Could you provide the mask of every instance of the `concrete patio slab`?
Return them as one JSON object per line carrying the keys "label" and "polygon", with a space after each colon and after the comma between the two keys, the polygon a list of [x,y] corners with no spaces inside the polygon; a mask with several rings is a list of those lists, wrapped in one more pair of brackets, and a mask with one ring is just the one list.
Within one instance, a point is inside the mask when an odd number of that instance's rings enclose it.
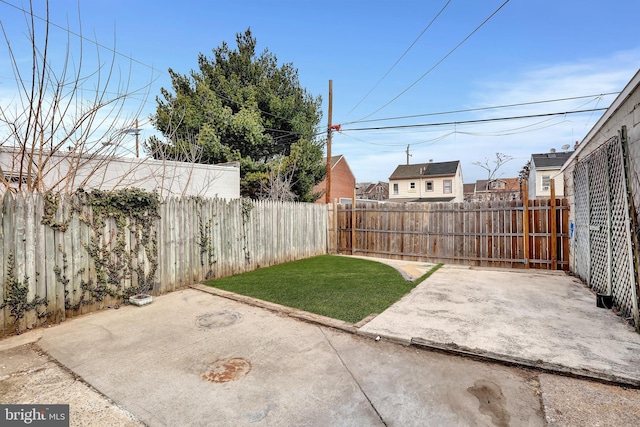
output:
{"label": "concrete patio slab", "polygon": [[124,307],[81,317],[44,331],[38,346],[146,424],[154,426],[195,425],[283,425],[353,426],[372,425],[510,425],[539,426],[545,423],[537,385],[530,374],[518,369],[488,364],[368,339],[295,318],[191,289],[160,296],[147,307]]}
{"label": "concrete patio slab", "polygon": [[640,335],[624,320],[609,310],[597,308],[595,294],[577,279],[560,272],[548,272],[536,270],[502,270],[478,269],[446,265],[381,314],[362,327],[360,332],[407,341],[421,346],[480,356],[559,372],[640,386]]}

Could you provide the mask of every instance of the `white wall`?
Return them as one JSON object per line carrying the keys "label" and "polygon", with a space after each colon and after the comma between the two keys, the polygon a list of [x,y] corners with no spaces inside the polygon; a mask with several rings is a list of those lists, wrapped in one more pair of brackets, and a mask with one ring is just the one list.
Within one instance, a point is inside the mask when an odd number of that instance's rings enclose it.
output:
{"label": "white wall", "polygon": [[[107,190],[131,187],[141,188],[150,191],[156,191],[163,197],[184,195],[233,199],[240,197],[240,170],[238,164],[212,165],[157,160],[146,158],[135,158],[108,156],[79,157],[64,153],[51,155],[47,166],[43,167],[42,180],[44,184],[44,190],[59,191],[72,191],[78,188]],[[19,168],[19,161],[13,151],[5,150],[0,151],[0,165],[5,176],[17,175]],[[76,174],[70,174],[69,170],[76,170]]]}
{"label": "white wall", "polygon": [[564,177],[560,169],[553,169],[540,169],[532,170],[529,175],[528,186],[528,195],[529,199],[542,198],[549,198],[551,195],[550,187],[544,191],[543,187],[543,176],[547,175],[554,181],[556,197],[564,197],[565,192],[564,189]]}
{"label": "white wall", "polygon": [[[455,176],[421,177],[397,180],[390,180],[389,185],[389,199],[424,198],[441,198],[452,197],[454,202],[462,202],[464,199],[464,192],[462,174],[460,166],[458,166]],[[451,193],[444,193],[444,180],[450,180],[452,185],[451,189]],[[426,183],[429,181],[433,183],[433,191],[426,191]],[[398,184],[398,194],[394,194],[394,184]],[[415,189],[411,191],[410,184],[415,182]]]}

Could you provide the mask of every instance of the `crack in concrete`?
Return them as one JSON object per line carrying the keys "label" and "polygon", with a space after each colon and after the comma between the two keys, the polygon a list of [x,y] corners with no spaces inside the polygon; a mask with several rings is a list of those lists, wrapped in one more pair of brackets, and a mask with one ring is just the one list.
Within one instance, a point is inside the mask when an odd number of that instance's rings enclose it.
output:
{"label": "crack in concrete", "polygon": [[370,398],[367,394],[358,380],[353,373],[346,364],[339,353],[330,340],[327,336],[322,328],[318,327],[327,342],[333,350],[343,366],[352,378],[358,387],[360,391],[364,396],[384,426],[387,426],[387,424],[382,416],[375,406]]}

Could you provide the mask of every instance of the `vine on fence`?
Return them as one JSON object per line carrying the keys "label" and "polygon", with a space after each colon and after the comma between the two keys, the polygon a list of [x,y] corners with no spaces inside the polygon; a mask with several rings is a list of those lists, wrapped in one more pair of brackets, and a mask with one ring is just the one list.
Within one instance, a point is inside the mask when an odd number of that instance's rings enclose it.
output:
{"label": "vine on fence", "polygon": [[[71,199],[71,206],[69,217],[60,222],[56,221],[56,215],[60,206],[61,197],[50,192],[45,195],[43,217],[41,223],[63,233],[67,231],[73,214],[77,213],[81,222],[85,223],[91,231],[88,242],[82,242],[94,264],[94,274],[86,279],[86,268],[80,268],[76,273],[80,278],[80,295],[76,304],[72,304],[71,294],[76,294],[77,290],[70,290],[68,286],[70,281],[67,275],[68,264],[67,256],[61,245],[57,248],[62,254],[62,266],[54,265],[54,273],[57,282],[64,287],[65,310],[77,310],[83,305],[102,301],[108,296],[122,298],[126,300],[132,295],[149,292],[153,287],[158,264],[157,235],[153,226],[155,220],[159,218],[160,199],[157,193],[135,188],[128,188],[109,192],[98,190],[85,191],[81,189]],[[141,262],[135,262],[144,249],[148,263],[148,269],[145,275],[145,265]],[[109,220],[116,227],[110,235],[105,235],[105,228]],[[134,243],[132,247],[127,247],[126,229],[128,229]],[[134,273],[137,284],[125,287],[124,281],[134,279]],[[26,310],[34,308],[29,305],[23,305]]]}
{"label": "vine on fence", "polygon": [[[89,226],[92,232],[89,242],[85,246],[95,265],[95,279],[81,280],[81,289],[91,297],[83,303],[103,301],[106,296],[121,297],[127,299],[132,295],[149,292],[153,286],[158,264],[157,236],[153,225],[155,220],[159,218],[159,209],[160,201],[157,194],[134,188],[128,188],[109,192],[94,190],[90,192],[82,192],[78,195],[84,199],[84,205],[92,208],[92,217],[82,216],[81,220]],[[149,270],[145,275],[143,263],[133,263],[144,248],[149,264]],[[108,219],[115,220],[116,231],[109,236],[104,236],[104,228]],[[134,237],[135,245],[127,251],[125,231],[128,227]],[[138,285],[125,288],[122,281],[132,278],[134,272],[136,276]]]}
{"label": "vine on fence", "polygon": [[62,255],[63,264],[61,269],[58,265],[53,266],[54,273],[56,280],[59,284],[63,286],[64,292],[65,309],[78,309],[80,304],[76,306],[71,306],[69,295],[68,285],[70,280],[67,276],[68,265],[67,256],[66,252],[64,252],[62,246],[58,245],[58,250]]}
{"label": "vine on fence", "polygon": [[[207,257],[207,265],[211,266],[211,265],[216,263],[215,256],[215,250],[211,236],[211,227],[212,227],[214,218],[211,218],[205,221],[199,211],[198,212],[199,233],[197,243],[200,248],[200,262],[203,267],[205,264],[205,253]],[[213,272],[210,268],[205,277],[206,280],[213,278]],[[201,203],[200,199],[196,199],[196,203]]]}
{"label": "vine on fence", "polygon": [[241,206],[242,214],[243,246],[243,250],[245,257],[245,262],[249,263],[251,258],[250,255],[250,251],[248,250],[247,231],[247,226],[249,222],[251,210],[254,208],[254,204],[250,200],[246,199],[242,199]]}
{"label": "vine on fence", "polygon": [[[24,318],[26,312],[32,310],[37,310],[38,306],[48,306],[46,298],[42,298],[37,295],[30,301],[28,299],[29,278],[25,275],[23,282],[15,277],[15,260],[13,251],[11,250],[8,255],[6,281],[4,285],[5,292],[0,309],[9,308],[10,316],[14,318],[14,323],[17,333],[21,333],[20,324],[20,319]],[[48,317],[49,313],[45,310],[37,313],[38,318]]]}

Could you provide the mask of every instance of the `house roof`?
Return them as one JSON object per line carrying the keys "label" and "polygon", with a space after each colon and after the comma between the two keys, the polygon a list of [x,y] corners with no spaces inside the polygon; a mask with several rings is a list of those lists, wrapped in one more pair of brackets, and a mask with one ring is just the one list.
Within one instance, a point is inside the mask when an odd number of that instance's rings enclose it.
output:
{"label": "house roof", "polygon": [[493,192],[505,192],[516,191],[520,190],[520,183],[518,178],[497,178],[492,181],[497,181],[504,182],[505,186],[504,188],[488,188],[488,180],[477,180],[476,185],[475,183],[476,192],[482,192],[486,191]]}
{"label": "house roof", "polygon": [[541,168],[560,169],[573,153],[573,151],[568,152],[558,152],[552,153],[532,154],[532,164],[537,168]]}
{"label": "house roof", "polygon": [[426,177],[451,176],[456,174],[459,166],[459,161],[451,161],[447,162],[440,162],[434,163],[434,162],[406,165],[399,165],[392,174],[389,179],[402,179]]}
{"label": "house roof", "polygon": [[356,184],[356,188],[360,191],[364,191],[368,189],[371,185],[374,185],[370,182],[357,182]]}
{"label": "house roof", "polygon": [[[342,155],[337,155],[335,156],[331,156],[331,164],[332,170],[340,160],[344,158],[344,156]],[[327,156],[323,157],[322,163],[325,164],[327,163]]]}
{"label": "house roof", "polygon": [[[348,164],[346,158],[342,155],[338,155],[334,156],[331,156],[331,169],[333,170],[340,161],[343,161],[348,169],[350,174],[355,177]],[[327,161],[327,156],[323,157],[322,164],[326,165]],[[323,181],[323,182],[326,181],[326,176]]]}
{"label": "house roof", "polygon": [[463,193],[466,194],[472,194],[475,192],[476,184],[477,183],[466,183],[468,184],[463,184]]}

